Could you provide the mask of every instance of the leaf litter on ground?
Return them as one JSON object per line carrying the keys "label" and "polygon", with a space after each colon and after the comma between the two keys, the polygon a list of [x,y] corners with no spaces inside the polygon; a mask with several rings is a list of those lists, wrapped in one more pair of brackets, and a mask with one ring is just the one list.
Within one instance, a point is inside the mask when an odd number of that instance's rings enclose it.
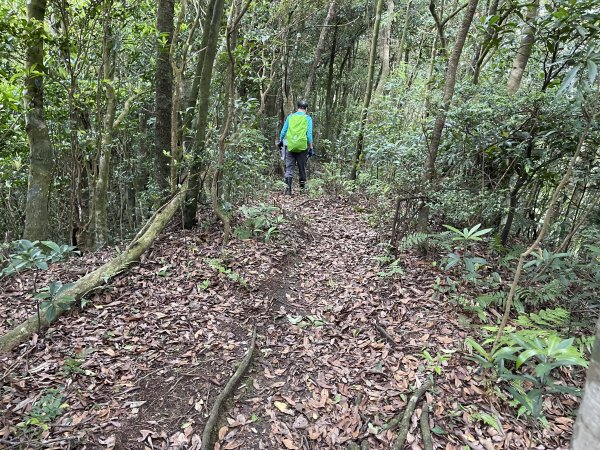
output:
{"label": "leaf litter on ground", "polygon": [[[461,344],[472,330],[460,322],[456,309],[432,290],[438,270],[411,254],[401,256],[405,272],[401,277],[380,277],[377,265],[377,235],[346,201],[332,198],[306,202],[301,198],[277,197],[274,201],[288,220],[280,224],[278,237],[267,244],[254,240],[235,240],[222,249],[219,229],[183,231],[170,228],[132,270],[92,295],[87,307],[60,318],[47,332],[0,359],[2,378],[2,418],[0,440],[36,447],[36,443],[55,441],[58,448],[200,448],[202,431],[213,402],[245,354],[252,325],[258,326],[258,353],[246,378],[237,390],[215,434],[217,449],[311,449],[344,448],[352,442],[368,441],[371,449],[389,449],[396,432],[385,425],[403,411],[411,392],[434,375],[437,387],[425,396],[432,407],[430,421],[437,449],[458,450],[467,445],[484,448],[567,448],[574,421],[567,415],[577,407],[575,398],[560,396],[547,399],[549,427],[543,428],[515,418],[514,411],[490,395],[472,363],[462,357]],[[31,281],[22,276],[0,285],[4,292],[0,312],[2,332],[33,310],[30,297]],[[68,282],[100,265],[112,255],[108,252],[73,259],[52,268],[46,277]],[[62,409],[49,421],[36,406],[49,392],[60,398]],[[417,417],[421,411],[418,406],[407,436],[407,448],[422,449]],[[422,353],[426,351],[430,355],[446,354],[438,372],[432,370]],[[481,421],[482,412],[497,419],[494,426]]]}

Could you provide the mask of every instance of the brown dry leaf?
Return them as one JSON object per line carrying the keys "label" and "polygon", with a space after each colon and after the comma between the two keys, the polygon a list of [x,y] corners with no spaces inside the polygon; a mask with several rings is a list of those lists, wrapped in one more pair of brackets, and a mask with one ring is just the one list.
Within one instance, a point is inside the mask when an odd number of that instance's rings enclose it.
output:
{"label": "brown dry leaf", "polygon": [[223,440],[229,429],[227,426],[224,426],[220,428],[218,432],[218,438],[219,440]]}
{"label": "brown dry leaf", "polygon": [[296,446],[292,440],[287,438],[282,438],[282,442],[285,446],[287,449],[294,450],[298,450],[299,448],[300,447]]}

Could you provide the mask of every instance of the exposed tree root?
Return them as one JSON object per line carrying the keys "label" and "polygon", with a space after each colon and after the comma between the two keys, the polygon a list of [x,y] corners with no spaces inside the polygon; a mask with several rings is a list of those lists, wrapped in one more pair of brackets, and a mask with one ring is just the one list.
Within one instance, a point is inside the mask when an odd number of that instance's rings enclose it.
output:
{"label": "exposed tree root", "polygon": [[433,450],[433,443],[432,439],[430,426],[429,421],[429,404],[426,400],[424,402],[421,414],[420,422],[420,426],[423,440],[423,444],[424,450]]}
{"label": "exposed tree root", "polygon": [[162,206],[143,228],[143,232],[139,233],[123,252],[110,261],[78,280],[58,298],[54,300],[55,305],[62,304],[65,308],[56,307],[54,317],[49,317],[42,311],[38,320],[37,312],[30,316],[23,322],[0,337],[0,354],[7,352],[26,340],[40,328],[46,328],[54,321],[68,310],[75,302],[91,291],[106,283],[115,276],[125,270],[147,250],[179,209],[181,202],[185,196],[186,190],[185,186],[166,203]]}
{"label": "exposed tree root", "polygon": [[231,394],[249,366],[252,358],[255,347],[256,335],[256,329],[253,329],[250,346],[245,356],[240,365],[221,392],[216,398],[212,407],[202,435],[202,439],[201,450],[210,450],[213,448],[212,441],[222,405]]}
{"label": "exposed tree root", "polygon": [[413,394],[410,398],[403,415],[399,415],[389,422],[387,429],[392,429],[399,425],[399,433],[391,448],[394,450],[401,450],[404,446],[407,436],[410,424],[410,421],[415,408],[418,401],[423,394],[433,386],[433,381],[429,380],[413,393]]}

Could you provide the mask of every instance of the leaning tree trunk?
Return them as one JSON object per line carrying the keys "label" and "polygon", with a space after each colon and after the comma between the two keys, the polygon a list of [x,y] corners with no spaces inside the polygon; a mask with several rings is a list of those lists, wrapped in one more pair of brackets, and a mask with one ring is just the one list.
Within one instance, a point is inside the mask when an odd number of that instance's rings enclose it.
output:
{"label": "leaning tree trunk", "polygon": [[172,93],[172,73],[170,59],[170,52],[173,33],[174,9],[174,0],[159,0],[157,12],[157,27],[158,35],[155,77],[155,146],[154,171],[157,184],[161,190],[161,195],[165,194],[169,186],[168,179],[170,175],[171,131]]}
{"label": "leaning tree trunk", "polygon": [[208,113],[210,97],[210,87],[212,76],[214,61],[216,56],[220,28],[223,15],[224,5],[224,0],[214,0],[214,8],[209,20],[205,20],[205,27],[209,27],[209,31],[206,49],[203,59],[203,64],[199,84],[197,106],[196,104],[197,124],[195,138],[195,142],[190,169],[189,182],[190,184],[187,198],[184,206],[183,221],[184,228],[188,229],[194,226],[196,222],[197,205],[200,194],[201,180],[200,176],[201,166],[201,160],[206,148],[206,134],[208,123]]}
{"label": "leaning tree trunk", "polygon": [[321,57],[321,55],[325,47],[325,42],[327,35],[329,25],[335,16],[335,0],[332,0],[329,6],[327,14],[322,27],[312,63],[309,71],[304,90],[304,98],[308,100],[315,77],[315,73],[318,67]]}
{"label": "leaning tree trunk", "polygon": [[94,192],[94,209],[93,213],[94,225],[94,248],[98,249],[108,242],[108,190],[110,171],[110,164],[113,140],[113,130],[116,111],[115,94],[113,85],[114,77],[114,62],[113,39],[111,31],[110,17],[111,1],[105,3],[104,12],[104,29],[102,67],[103,83],[106,101],[106,109],[103,119],[103,126],[100,146],[100,153],[98,165],[98,172]]}
{"label": "leaning tree trunk", "polygon": [[[448,110],[450,106],[455,90],[457,72],[460,59],[469,30],[478,4],[478,0],[469,0],[464,18],[458,32],[455,44],[451,55],[448,62],[448,66],[445,79],[442,107],[437,116],[432,133],[426,164],[426,182],[430,188],[435,184],[435,165]],[[429,212],[429,208],[427,204],[423,204],[419,212],[418,227],[421,230],[426,230],[428,226]]]}
{"label": "leaning tree trunk", "polygon": [[592,450],[598,448],[600,441],[600,338],[600,320],[599,318],[596,327],[596,336],[590,363],[587,373],[584,395],[578,414],[574,429],[572,444],[572,450]]}
{"label": "leaning tree trunk", "polygon": [[[81,278],[54,300],[56,313],[53,317],[49,317],[43,308],[39,318],[36,312],[23,322],[0,337],[0,354],[7,352],[26,340],[41,327],[46,328],[69,309],[78,300],[91,291],[103,285],[120,273],[126,270],[133,263],[148,249],[179,209],[185,194],[186,185],[175,195],[155,213],[124,251],[105,264]],[[64,309],[58,305],[65,305]]]}
{"label": "leaning tree trunk", "polygon": [[28,136],[30,151],[30,162],[23,238],[31,240],[42,240],[49,238],[49,217],[48,208],[50,187],[52,183],[53,160],[52,147],[46,122],[44,116],[43,84],[44,60],[44,20],[46,8],[46,0],[29,0],[27,4],[27,14],[28,26],[31,30],[26,51],[26,72],[24,98],[26,132]]}
{"label": "leaning tree trunk", "polygon": [[361,114],[361,118],[359,127],[359,131],[357,139],[356,151],[350,176],[350,180],[356,180],[364,146],[364,128],[367,122],[368,110],[372,94],[376,55],[377,51],[377,43],[381,20],[381,16],[383,4],[383,0],[377,0],[375,15],[375,19],[371,44],[367,84]]}
{"label": "leaning tree trunk", "polygon": [[537,17],[539,9],[539,0],[535,0],[529,7],[525,22],[522,31],[522,36],[519,49],[513,63],[513,67],[510,73],[508,83],[508,92],[511,94],[515,94],[520,88],[522,78],[532,50],[535,39],[535,30],[531,23]]}

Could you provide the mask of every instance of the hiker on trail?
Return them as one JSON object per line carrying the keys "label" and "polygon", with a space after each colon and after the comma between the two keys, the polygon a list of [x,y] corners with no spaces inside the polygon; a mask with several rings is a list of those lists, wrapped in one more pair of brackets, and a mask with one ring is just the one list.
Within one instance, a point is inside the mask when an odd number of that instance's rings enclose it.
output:
{"label": "hiker on trail", "polygon": [[305,99],[297,102],[297,111],[288,116],[280,133],[278,145],[284,154],[285,168],[286,195],[291,195],[292,191],[292,183],[295,165],[298,164],[299,178],[299,184],[302,191],[305,187],[306,181],[306,169],[308,158],[314,154],[312,131],[313,126],[312,119],[307,113],[308,103]]}

